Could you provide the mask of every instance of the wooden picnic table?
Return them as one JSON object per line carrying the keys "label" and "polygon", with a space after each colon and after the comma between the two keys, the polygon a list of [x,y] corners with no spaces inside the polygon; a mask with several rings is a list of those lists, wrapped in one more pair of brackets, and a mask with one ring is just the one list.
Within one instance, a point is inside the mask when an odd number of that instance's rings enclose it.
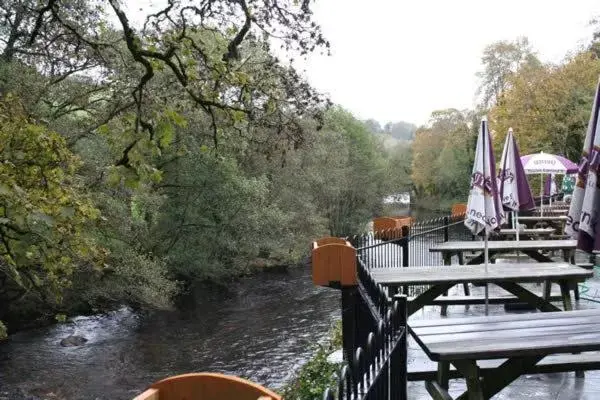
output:
{"label": "wooden picnic table", "polygon": [[558,221],[562,222],[567,221],[568,217],[566,216],[537,216],[533,215],[531,216],[519,216],[518,218],[519,222],[524,221],[548,222],[554,222]]}
{"label": "wooden picnic table", "polygon": [[546,209],[546,208],[543,210],[537,209],[533,211],[534,216],[540,215],[541,216],[565,216],[569,213],[569,208],[550,208]]}
{"label": "wooden picnic table", "polygon": [[[510,253],[518,251],[541,263],[548,262],[555,262],[551,258],[541,252],[546,251],[563,251],[563,261],[572,261],[577,244],[577,240],[538,240],[508,241],[499,240],[495,241],[488,241],[488,251],[490,258],[497,254]],[[429,252],[441,252],[446,266],[451,264],[451,256],[455,254],[459,256],[459,263],[464,265],[481,264],[484,260],[484,241],[480,240],[478,241],[450,241],[436,244],[430,247]],[[464,260],[464,252],[482,252],[465,263]]]}
{"label": "wooden picnic table", "polygon": [[538,224],[544,224],[551,225],[558,229],[561,233],[564,229],[564,226],[568,218],[566,215],[543,215],[545,216],[537,215],[531,215],[529,216],[519,216],[518,220],[520,224],[524,224],[528,227],[532,227]]}
{"label": "wooden picnic table", "polygon": [[[554,228],[541,228],[529,229],[519,229],[519,237],[546,237],[554,233],[557,230]],[[507,229],[500,229],[498,232],[494,233],[499,236],[503,236],[516,237],[517,229],[505,228]]]}
{"label": "wooden picnic table", "polygon": [[[489,399],[522,375],[530,372],[546,357],[554,357],[558,354],[600,351],[600,309],[564,312],[532,313],[512,315],[444,319],[440,320],[409,320],[409,331],[431,360],[438,362],[437,379],[426,382],[426,388],[434,399],[453,399],[448,393],[449,368],[451,363],[466,380],[467,391],[456,399],[480,400]],[[557,370],[568,370],[569,366],[577,365],[577,369],[596,369],[598,364],[597,359],[586,367],[585,364],[554,363]],[[478,361],[507,359],[496,367],[483,371],[478,365]],[[572,360],[580,357],[572,356]]]}
{"label": "wooden picnic table", "polygon": [[429,289],[408,301],[408,316],[427,305],[431,304],[439,296],[445,293],[452,287],[458,284],[475,283],[490,283],[498,286],[517,297],[520,301],[525,302],[542,311],[561,311],[558,307],[549,302],[549,299],[537,295],[517,283],[524,282],[554,282],[560,285],[563,304],[565,310],[572,310],[570,291],[571,286],[593,276],[593,272],[567,263],[535,263],[523,264],[507,263],[505,264],[489,264],[486,271],[485,264],[473,265],[468,268],[461,266],[434,266],[399,268],[374,268],[370,270],[371,275],[377,283],[390,288],[392,293],[399,287],[426,285],[432,285]]}

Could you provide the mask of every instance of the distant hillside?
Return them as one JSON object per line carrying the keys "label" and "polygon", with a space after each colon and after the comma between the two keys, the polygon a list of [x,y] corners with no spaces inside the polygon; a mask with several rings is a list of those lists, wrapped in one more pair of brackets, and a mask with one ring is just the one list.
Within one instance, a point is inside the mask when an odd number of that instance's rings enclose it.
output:
{"label": "distant hillside", "polygon": [[389,136],[389,139],[384,137],[384,142],[387,144],[394,145],[404,142],[411,142],[414,138],[415,133],[417,129],[417,126],[411,123],[403,121],[395,122],[388,122],[383,126],[377,121],[373,119],[369,119],[364,122],[373,134]]}

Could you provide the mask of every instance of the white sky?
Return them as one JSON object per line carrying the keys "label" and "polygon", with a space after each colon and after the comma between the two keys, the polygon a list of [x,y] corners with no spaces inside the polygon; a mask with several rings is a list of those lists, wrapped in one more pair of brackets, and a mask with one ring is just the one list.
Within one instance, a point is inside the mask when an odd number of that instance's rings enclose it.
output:
{"label": "white sky", "polygon": [[427,122],[431,111],[444,108],[471,108],[474,104],[478,81],[475,75],[481,68],[480,60],[484,46],[498,40],[512,40],[519,36],[527,36],[542,61],[560,62],[568,52],[589,41],[592,30],[587,23],[600,13],[600,0],[506,0],[502,1],[476,0],[317,0],[314,6],[315,18],[321,25],[332,46],[332,57],[310,55],[307,64],[297,64],[298,69],[304,69],[309,81],[319,90],[329,94],[332,100],[353,112],[360,119],[374,118],[382,122],[405,120],[419,125]]}

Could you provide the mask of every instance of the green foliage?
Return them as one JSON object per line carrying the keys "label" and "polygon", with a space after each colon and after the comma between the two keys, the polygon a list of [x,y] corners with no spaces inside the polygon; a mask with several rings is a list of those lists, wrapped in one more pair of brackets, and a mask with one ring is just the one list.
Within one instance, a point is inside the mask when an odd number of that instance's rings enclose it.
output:
{"label": "green foliage", "polygon": [[7,330],[5,325],[0,320],[0,340],[2,340],[7,338]]}
{"label": "green foliage", "polygon": [[0,166],[0,275],[4,280],[8,279],[10,283],[1,289],[14,295],[31,291],[46,301],[59,303],[62,297],[62,290],[69,286],[69,279],[78,264],[100,265],[106,253],[87,232],[100,214],[88,197],[84,194],[81,182],[75,174],[82,162],[68,150],[64,138],[40,125],[27,120],[15,99],[8,98],[0,104],[0,157],[3,161]]}
{"label": "green foliage", "polygon": [[491,110],[493,128],[497,133],[494,138],[497,149],[501,147],[509,127],[513,127],[522,154],[543,151],[555,154],[561,154],[572,160],[578,161],[581,151],[600,70],[600,60],[590,52],[584,51],[566,59],[561,65],[544,65],[533,68],[525,68],[510,78],[510,88],[503,93],[504,102]]}
{"label": "green foliage", "polygon": [[340,369],[340,365],[331,364],[327,360],[328,355],[334,351],[340,349],[342,345],[341,334],[341,323],[338,322],[332,330],[330,338],[327,343],[318,346],[312,358],[305,364],[301,368],[293,380],[282,391],[283,398],[287,400],[310,400],[321,399],[325,390],[328,388],[334,389],[337,385],[337,377]]}
{"label": "green foliage", "polygon": [[461,111],[453,109],[433,111],[430,127],[423,127],[418,130],[413,144],[412,181],[420,197],[442,197],[446,199],[464,199],[468,194],[475,147],[476,131],[478,125],[474,121],[476,115],[469,111]]}

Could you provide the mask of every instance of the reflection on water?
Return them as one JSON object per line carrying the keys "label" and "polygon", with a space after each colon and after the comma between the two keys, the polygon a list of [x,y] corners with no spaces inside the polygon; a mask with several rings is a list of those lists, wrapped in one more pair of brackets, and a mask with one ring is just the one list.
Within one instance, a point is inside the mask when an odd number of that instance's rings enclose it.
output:
{"label": "reflection on water", "polygon": [[[302,268],[283,273],[271,273],[245,279],[231,286],[232,294],[227,296],[206,296],[196,301],[195,306],[183,311],[158,312],[142,315],[123,309],[105,316],[75,318],[71,323],[17,333],[0,345],[0,392],[18,391],[35,394],[40,397],[76,400],[105,400],[130,399],[151,383],[166,376],[189,372],[208,371],[229,373],[249,378],[274,389],[278,389],[313,352],[313,344],[324,339],[334,320],[339,318],[339,291],[312,286],[309,269]],[[69,335],[80,335],[90,339],[83,347],[60,347],[60,340]]]}

